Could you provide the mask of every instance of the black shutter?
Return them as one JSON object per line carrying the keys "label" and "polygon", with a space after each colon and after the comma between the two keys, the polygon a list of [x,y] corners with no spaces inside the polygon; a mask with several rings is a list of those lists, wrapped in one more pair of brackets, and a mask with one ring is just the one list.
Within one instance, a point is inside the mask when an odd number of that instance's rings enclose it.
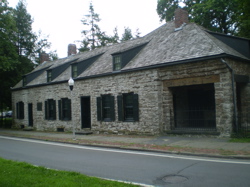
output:
{"label": "black shutter", "polygon": [[61,106],[62,101],[60,100],[58,100],[58,106],[59,116],[59,120],[62,120],[62,104]]}
{"label": "black shutter", "polygon": [[24,103],[22,102],[21,101],[19,105],[20,107],[20,119],[24,119]]}
{"label": "black shutter", "polygon": [[48,101],[45,101],[45,119],[48,119]]}
{"label": "black shutter", "polygon": [[69,120],[73,119],[72,118],[72,115],[71,110],[72,112],[71,107],[71,99],[66,100],[68,101],[68,105],[67,106],[68,108],[67,113],[68,111]]}
{"label": "black shutter", "polygon": [[114,96],[110,96],[110,113],[111,121],[115,121],[115,113],[114,100]]}
{"label": "black shutter", "polygon": [[100,121],[102,120],[102,101],[101,97],[97,97],[97,120]]}
{"label": "black shutter", "polygon": [[139,105],[138,98],[138,94],[134,94],[133,97],[133,115],[134,121],[139,121]]}
{"label": "black shutter", "polygon": [[118,121],[124,121],[124,117],[123,106],[123,99],[122,95],[118,95],[117,98],[118,112]]}
{"label": "black shutter", "polygon": [[20,118],[19,115],[19,103],[16,103],[16,118],[19,119]]}
{"label": "black shutter", "polygon": [[53,100],[52,104],[53,102],[53,119],[56,120],[56,100]]}

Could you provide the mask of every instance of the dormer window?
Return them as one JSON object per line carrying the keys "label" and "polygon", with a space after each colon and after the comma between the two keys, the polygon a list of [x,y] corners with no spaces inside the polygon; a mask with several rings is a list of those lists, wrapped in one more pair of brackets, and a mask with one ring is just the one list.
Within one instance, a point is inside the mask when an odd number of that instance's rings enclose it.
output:
{"label": "dormer window", "polygon": [[27,79],[25,75],[23,78],[23,86],[26,86],[27,84]]}
{"label": "dormer window", "polygon": [[52,80],[52,71],[50,70],[48,71],[47,72],[47,82],[51,82]]}
{"label": "dormer window", "polygon": [[72,78],[76,78],[78,75],[78,68],[77,64],[73,64],[75,65],[72,65]]}
{"label": "dormer window", "polygon": [[136,57],[141,50],[148,44],[148,42],[146,43],[140,44],[132,48],[127,49],[111,54],[113,58],[113,71],[119,71],[125,67],[132,59]]}
{"label": "dormer window", "polygon": [[121,55],[117,55],[113,57],[113,69],[114,71],[118,71],[121,70]]}

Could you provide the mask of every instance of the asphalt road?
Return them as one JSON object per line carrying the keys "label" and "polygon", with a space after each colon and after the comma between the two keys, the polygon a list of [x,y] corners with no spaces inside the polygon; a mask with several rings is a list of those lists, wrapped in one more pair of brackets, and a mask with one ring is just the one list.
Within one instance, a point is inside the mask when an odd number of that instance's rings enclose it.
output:
{"label": "asphalt road", "polygon": [[0,157],[8,159],[27,162],[32,164],[60,170],[77,171],[87,175],[110,179],[126,181],[158,186],[212,186],[228,187],[233,186],[241,187],[250,186],[250,161],[238,160],[227,160],[211,158],[197,157],[190,157],[171,154],[165,154],[149,152],[130,151],[113,149],[109,149],[93,147],[88,147],[76,145],[33,140],[0,136]]}

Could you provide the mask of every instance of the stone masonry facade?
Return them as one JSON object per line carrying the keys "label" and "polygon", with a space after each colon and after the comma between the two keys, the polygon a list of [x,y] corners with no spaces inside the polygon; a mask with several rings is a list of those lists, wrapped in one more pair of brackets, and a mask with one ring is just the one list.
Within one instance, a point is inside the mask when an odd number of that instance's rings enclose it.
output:
{"label": "stone masonry facade", "polygon": [[[214,88],[215,105],[216,113],[216,128],[221,136],[229,136],[233,130],[234,112],[234,108],[232,86],[232,74],[226,65],[219,59],[215,60],[208,60],[199,62],[195,62],[163,67],[117,74],[80,80],[75,81],[72,99],[67,82],[55,84],[39,86],[13,91],[12,96],[14,113],[13,114],[15,118],[15,103],[21,101],[25,103],[24,108],[24,119],[15,119],[15,127],[22,125],[27,126],[28,122],[28,103],[33,103],[33,120],[35,129],[43,131],[56,131],[58,127],[63,127],[65,131],[72,131],[72,125],[75,124],[77,131],[81,131],[81,109],[80,98],[86,96],[90,96],[91,100],[91,130],[95,133],[124,134],[141,134],[154,135],[170,131],[173,124],[174,112],[173,95],[172,88],[193,85],[198,85],[213,84]],[[139,95],[139,121],[131,122],[124,122],[118,121],[117,100],[118,95],[132,92]],[[72,113],[72,120],[68,121],[59,120],[57,109],[56,120],[45,120],[44,105],[45,100],[50,99],[56,100],[56,108],[58,108],[58,101],[62,98],[67,98],[71,99]],[[115,100],[115,121],[109,122],[97,121],[97,109],[96,98],[107,94],[114,96]],[[234,74],[248,75],[250,71],[249,67],[246,63],[225,59],[234,70]],[[250,87],[249,83],[240,87],[241,91],[241,99],[242,111],[247,111],[250,106]],[[37,103],[42,103],[42,110],[37,111]]]}

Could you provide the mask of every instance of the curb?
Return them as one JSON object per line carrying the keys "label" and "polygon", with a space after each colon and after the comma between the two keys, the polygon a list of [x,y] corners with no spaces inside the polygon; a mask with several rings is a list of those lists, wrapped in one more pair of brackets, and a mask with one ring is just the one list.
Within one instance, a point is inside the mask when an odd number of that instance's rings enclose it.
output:
{"label": "curb", "polygon": [[70,142],[64,141],[59,141],[47,140],[36,138],[25,137],[13,135],[9,135],[3,134],[0,133],[1,136],[12,137],[22,138],[25,139],[38,140],[46,142],[62,143],[67,144],[77,145],[91,147],[108,148],[113,149],[133,151],[149,152],[156,153],[168,154],[179,155],[187,156],[206,157],[212,158],[229,159],[250,160],[250,156],[246,156],[242,155],[243,156],[237,155],[218,155],[212,154],[196,153],[182,152],[168,151],[160,150],[148,149],[144,149],[133,147],[129,147],[115,146],[117,145],[111,146],[113,145],[97,144],[79,143]]}

